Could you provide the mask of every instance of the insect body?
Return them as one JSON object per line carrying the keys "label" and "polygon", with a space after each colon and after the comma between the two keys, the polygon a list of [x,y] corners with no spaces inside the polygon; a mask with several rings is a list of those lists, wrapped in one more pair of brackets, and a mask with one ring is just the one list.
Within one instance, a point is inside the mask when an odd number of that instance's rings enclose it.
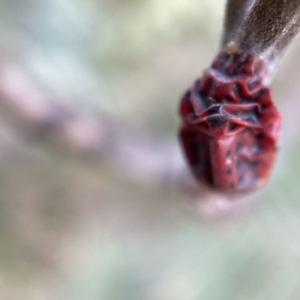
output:
{"label": "insect body", "polygon": [[265,68],[261,59],[249,53],[221,51],[217,56],[212,65],[204,74],[203,78],[196,81],[183,96],[180,106],[180,113],[182,120],[180,131],[180,138],[183,150],[193,173],[201,181],[216,189],[227,192],[232,192],[246,190],[261,186],[267,179],[276,154],[276,145],[281,118],[272,100],[269,88],[263,86],[262,82],[265,75]]}

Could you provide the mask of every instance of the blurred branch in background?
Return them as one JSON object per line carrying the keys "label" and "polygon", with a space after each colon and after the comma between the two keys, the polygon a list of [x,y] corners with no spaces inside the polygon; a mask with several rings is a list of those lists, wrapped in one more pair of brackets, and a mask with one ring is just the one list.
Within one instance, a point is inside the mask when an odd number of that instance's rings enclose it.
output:
{"label": "blurred branch in background", "polygon": [[61,146],[70,151],[94,160],[102,160],[119,167],[124,176],[128,176],[141,183],[148,182],[152,184],[169,185],[175,180],[177,188],[182,184],[182,178],[188,177],[182,160],[176,146],[169,141],[159,141],[144,132],[130,131],[129,126],[124,126],[103,115],[99,117],[85,115],[65,105],[49,93],[42,89],[20,70],[14,66],[2,66],[0,73],[0,96],[1,118],[14,128],[18,136],[36,141],[49,140]]}

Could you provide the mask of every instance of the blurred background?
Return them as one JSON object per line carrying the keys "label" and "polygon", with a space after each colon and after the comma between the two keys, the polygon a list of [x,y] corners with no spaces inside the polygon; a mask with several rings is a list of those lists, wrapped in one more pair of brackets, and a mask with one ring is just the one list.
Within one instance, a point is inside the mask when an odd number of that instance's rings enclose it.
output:
{"label": "blurred background", "polygon": [[300,293],[300,135],[299,122],[300,40],[294,42],[282,61],[272,83],[274,98],[283,118],[277,161],[268,184],[259,191],[229,199],[200,187],[193,182],[183,160],[177,141],[178,118],[177,107],[182,92],[208,67],[218,48],[225,2],[221,0],[12,0],[0,2],[0,276],[0,299],[65,300],[165,300],[300,299]]}

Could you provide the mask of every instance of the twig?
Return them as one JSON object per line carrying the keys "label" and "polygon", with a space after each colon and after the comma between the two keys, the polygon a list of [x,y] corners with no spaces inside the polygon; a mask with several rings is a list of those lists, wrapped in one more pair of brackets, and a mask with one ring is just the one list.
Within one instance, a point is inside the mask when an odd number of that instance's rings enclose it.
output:
{"label": "twig", "polygon": [[268,72],[267,81],[269,81],[275,70],[277,64],[292,40],[296,37],[300,30],[300,1],[296,0],[228,0],[227,5],[225,19],[223,36],[221,46],[225,47],[229,42],[233,41],[238,44],[240,50],[249,52],[261,57],[264,61]]}

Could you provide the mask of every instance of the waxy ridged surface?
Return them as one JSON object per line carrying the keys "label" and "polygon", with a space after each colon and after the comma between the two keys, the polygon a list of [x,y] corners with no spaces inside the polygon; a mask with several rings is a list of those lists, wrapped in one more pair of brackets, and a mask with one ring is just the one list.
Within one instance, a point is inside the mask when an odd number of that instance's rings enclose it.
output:
{"label": "waxy ridged surface", "polygon": [[183,150],[193,172],[198,179],[212,187],[225,192],[232,192],[252,189],[261,186],[268,178],[276,153],[276,144],[280,123],[280,116],[272,100],[269,88],[265,87],[262,83],[265,73],[263,62],[259,58],[247,53],[240,53],[228,54],[223,50],[216,58],[211,67],[205,73],[202,79],[197,80],[189,89],[182,98],[180,106],[180,113],[182,120],[180,131],[180,138]]}

